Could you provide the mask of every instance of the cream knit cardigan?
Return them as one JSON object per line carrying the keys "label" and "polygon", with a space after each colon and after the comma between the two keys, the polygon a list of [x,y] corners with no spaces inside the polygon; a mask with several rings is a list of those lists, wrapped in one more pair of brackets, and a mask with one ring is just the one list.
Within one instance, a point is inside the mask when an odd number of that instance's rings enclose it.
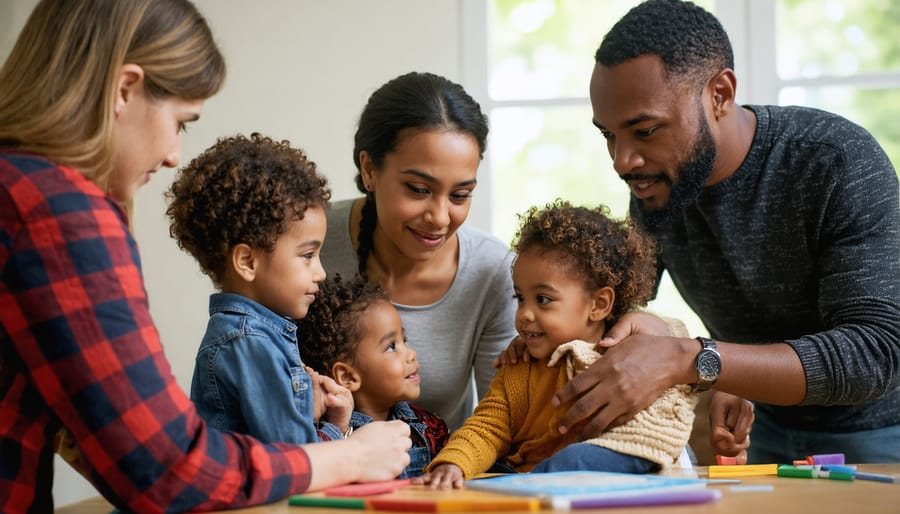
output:
{"label": "cream knit cardigan", "polygon": [[[674,465],[688,442],[693,425],[694,411],[699,397],[698,393],[692,393],[690,385],[678,385],[668,389],[653,403],[624,424],[610,429],[596,437],[583,442],[605,447],[621,453],[640,457],[657,463],[664,467]],[[580,373],[602,356],[595,349],[595,345],[579,340],[574,340],[558,347],[550,357],[548,366],[554,366],[565,362],[568,379]],[[665,319],[676,337],[688,337],[687,330],[678,319]]]}

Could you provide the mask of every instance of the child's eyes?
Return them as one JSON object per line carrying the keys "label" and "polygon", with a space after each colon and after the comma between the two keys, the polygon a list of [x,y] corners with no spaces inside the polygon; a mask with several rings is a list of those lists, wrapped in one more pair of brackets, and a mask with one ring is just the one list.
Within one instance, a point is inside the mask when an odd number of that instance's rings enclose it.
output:
{"label": "child's eyes", "polygon": [[389,343],[386,350],[387,352],[391,352],[396,351],[396,343],[394,342],[390,342],[392,343]]}
{"label": "child's eyes", "polygon": [[[542,305],[550,303],[555,300],[551,297],[544,295],[537,295],[535,298],[537,304]],[[521,294],[515,294],[511,297],[519,304],[525,303],[524,296]]]}

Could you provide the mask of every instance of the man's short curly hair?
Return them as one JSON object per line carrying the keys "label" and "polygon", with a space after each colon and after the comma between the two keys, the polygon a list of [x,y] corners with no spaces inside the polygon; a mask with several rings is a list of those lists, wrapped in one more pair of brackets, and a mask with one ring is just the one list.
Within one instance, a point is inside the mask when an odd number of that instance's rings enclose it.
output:
{"label": "man's short curly hair", "polygon": [[587,290],[592,291],[608,286],[615,291],[615,300],[609,319],[614,320],[637,307],[644,306],[653,294],[656,277],[655,245],[652,240],[636,230],[630,220],[616,220],[610,217],[608,208],[602,205],[596,208],[576,207],[563,200],[557,200],[543,207],[533,206],[524,214],[519,216],[521,224],[511,246],[519,256],[527,251],[536,251],[542,254],[552,253],[555,261],[583,279]]}
{"label": "man's short curly hair", "polygon": [[595,55],[596,62],[604,66],[611,67],[644,55],[657,55],[664,64],[668,77],[678,81],[689,80],[701,87],[714,75],[725,68],[734,69],[733,51],[728,36],[720,22],[714,15],[693,3],[680,0],[647,0],[634,7],[619,20],[605,36]]}
{"label": "man's short curly hair", "polygon": [[371,306],[379,302],[391,303],[389,297],[379,285],[367,281],[357,274],[349,281],[344,281],[339,273],[333,278],[329,278],[319,284],[319,293],[315,301],[310,306],[305,317],[298,321],[298,345],[302,361],[318,372],[330,376],[333,364],[337,362],[354,363],[359,342],[365,335],[361,321],[364,313]]}
{"label": "man's short curly hair", "polygon": [[276,240],[286,231],[289,222],[302,219],[310,207],[327,207],[331,195],[326,179],[317,172],[316,166],[301,150],[291,147],[288,141],[276,141],[254,132],[249,138],[239,135],[221,139],[181,169],[166,196],[169,203],[166,213],[170,220],[170,234],[181,248],[196,258],[203,272],[209,276],[218,287],[223,281],[228,254],[234,246],[243,243],[266,252],[273,251]]}

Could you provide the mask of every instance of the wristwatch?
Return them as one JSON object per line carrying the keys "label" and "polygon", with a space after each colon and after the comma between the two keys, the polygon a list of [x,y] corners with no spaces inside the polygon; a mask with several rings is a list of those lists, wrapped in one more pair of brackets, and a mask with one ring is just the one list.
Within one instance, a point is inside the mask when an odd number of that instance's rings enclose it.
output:
{"label": "wristwatch", "polygon": [[695,367],[698,373],[699,380],[693,387],[693,392],[703,392],[709,390],[716,381],[721,370],[722,363],[720,354],[717,350],[716,342],[710,338],[702,337],[695,338],[701,343],[702,347],[695,360]]}

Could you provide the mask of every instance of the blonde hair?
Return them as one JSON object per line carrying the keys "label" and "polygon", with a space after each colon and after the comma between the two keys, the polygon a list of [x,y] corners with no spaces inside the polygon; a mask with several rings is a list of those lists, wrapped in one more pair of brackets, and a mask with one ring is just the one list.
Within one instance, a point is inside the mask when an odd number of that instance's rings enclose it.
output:
{"label": "blonde hair", "polygon": [[114,102],[118,74],[123,64],[135,64],[143,68],[146,92],[153,98],[177,97],[188,100],[207,99],[219,90],[225,78],[225,64],[205,20],[189,0],[42,0],[34,9],[0,72],[0,140],[21,150],[39,154],[55,162],[75,168],[106,191],[113,173],[113,140]]}

